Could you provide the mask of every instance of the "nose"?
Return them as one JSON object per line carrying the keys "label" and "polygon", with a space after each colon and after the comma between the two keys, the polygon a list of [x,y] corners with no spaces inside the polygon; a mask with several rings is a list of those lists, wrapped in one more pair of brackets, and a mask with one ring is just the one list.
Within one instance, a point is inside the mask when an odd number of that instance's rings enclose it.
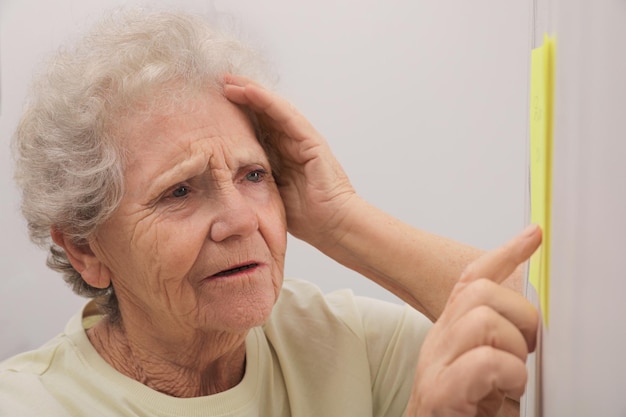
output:
{"label": "nose", "polygon": [[258,229],[258,218],[253,203],[240,193],[235,187],[228,190],[223,190],[218,201],[217,211],[210,228],[209,232],[209,236],[212,241],[219,242],[235,237],[244,237],[249,235]]}

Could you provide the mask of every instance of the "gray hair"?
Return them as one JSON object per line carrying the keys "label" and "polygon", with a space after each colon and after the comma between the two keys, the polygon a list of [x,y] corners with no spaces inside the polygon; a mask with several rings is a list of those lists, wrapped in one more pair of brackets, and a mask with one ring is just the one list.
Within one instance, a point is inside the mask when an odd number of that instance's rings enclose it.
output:
{"label": "gray hair", "polygon": [[117,208],[123,194],[124,154],[115,130],[118,119],[135,114],[139,108],[163,106],[175,99],[182,100],[209,88],[221,89],[223,74],[227,72],[246,76],[263,83],[267,81],[264,63],[256,53],[238,41],[209,26],[202,18],[178,12],[147,13],[135,10],[113,13],[103,20],[71,50],[61,50],[49,63],[46,71],[35,80],[23,115],[18,126],[14,142],[17,160],[15,178],[22,191],[22,211],[26,219],[31,240],[38,245],[49,249],[47,266],[62,273],[65,280],[77,294],[98,299],[103,310],[114,320],[120,319],[114,288],[100,289],[88,285],[70,263],[64,250],[51,240],[51,228],[59,229],[76,244],[85,246],[98,227],[104,223]]}

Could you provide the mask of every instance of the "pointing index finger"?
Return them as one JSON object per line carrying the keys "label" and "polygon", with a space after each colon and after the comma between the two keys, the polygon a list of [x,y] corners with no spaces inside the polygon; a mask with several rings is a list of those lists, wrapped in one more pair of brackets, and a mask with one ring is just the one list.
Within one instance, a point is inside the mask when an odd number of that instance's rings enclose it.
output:
{"label": "pointing index finger", "polygon": [[537,249],[541,242],[541,230],[536,224],[532,224],[527,227],[517,236],[502,246],[494,250],[487,253],[469,265],[464,271],[459,279],[459,283],[468,283],[483,278],[487,278],[497,283],[501,283],[514,272],[518,265],[526,261],[533,253]]}

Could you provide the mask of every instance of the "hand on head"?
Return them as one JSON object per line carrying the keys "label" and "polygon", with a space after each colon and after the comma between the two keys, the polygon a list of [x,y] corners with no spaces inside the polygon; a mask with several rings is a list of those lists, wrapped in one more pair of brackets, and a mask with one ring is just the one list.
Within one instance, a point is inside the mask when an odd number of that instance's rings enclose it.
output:
{"label": "hand on head", "polygon": [[227,75],[224,78],[224,93],[227,98],[235,103],[249,107],[255,112],[261,129],[269,142],[269,146],[279,154],[278,166],[280,173],[278,180],[281,194],[286,207],[289,233],[314,245],[329,244],[333,231],[342,229],[338,227],[350,211],[350,205],[358,200],[355,192],[348,178],[324,139],[298,110],[285,100],[261,87],[252,81],[241,76]]}

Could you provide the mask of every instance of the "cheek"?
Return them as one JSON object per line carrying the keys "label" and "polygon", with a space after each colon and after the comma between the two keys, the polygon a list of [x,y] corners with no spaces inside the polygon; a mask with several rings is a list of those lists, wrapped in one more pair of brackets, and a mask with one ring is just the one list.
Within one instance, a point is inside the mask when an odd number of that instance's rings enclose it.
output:
{"label": "cheek", "polygon": [[174,221],[169,221],[156,222],[150,226],[148,233],[140,246],[152,251],[152,262],[160,268],[161,275],[170,278],[189,272],[196,260],[206,240],[207,232],[207,222],[199,212],[184,219],[178,219]]}
{"label": "cheek", "polygon": [[269,207],[265,213],[265,217],[261,220],[261,232],[266,243],[269,249],[274,262],[273,271],[272,284],[274,288],[274,293],[275,301],[278,297],[282,286],[284,274],[284,266],[287,241],[287,230],[285,213],[282,201],[279,197],[277,202]]}
{"label": "cheek", "polygon": [[279,256],[284,259],[287,241],[287,228],[285,211],[283,203],[277,191],[272,197],[270,202],[263,211],[260,216],[260,227],[267,243],[274,256]]}
{"label": "cheek", "polygon": [[167,279],[188,271],[195,260],[204,239],[201,226],[193,217],[183,220],[171,221],[158,217],[148,216],[131,224],[119,225],[118,230],[124,231],[108,240],[112,242],[109,246],[115,245],[115,249],[112,253],[119,277],[132,276],[135,283]]}

